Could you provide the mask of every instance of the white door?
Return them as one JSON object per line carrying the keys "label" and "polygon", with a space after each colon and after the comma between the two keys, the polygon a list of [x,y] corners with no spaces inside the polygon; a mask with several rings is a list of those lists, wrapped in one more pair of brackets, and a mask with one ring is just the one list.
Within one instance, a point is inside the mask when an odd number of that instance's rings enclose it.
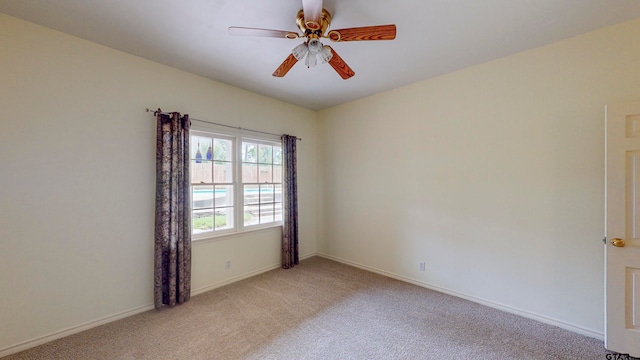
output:
{"label": "white door", "polygon": [[605,347],[610,350],[640,358],[640,102],[606,106],[606,138],[605,142],[606,152],[606,203],[605,226],[606,243],[605,250]]}

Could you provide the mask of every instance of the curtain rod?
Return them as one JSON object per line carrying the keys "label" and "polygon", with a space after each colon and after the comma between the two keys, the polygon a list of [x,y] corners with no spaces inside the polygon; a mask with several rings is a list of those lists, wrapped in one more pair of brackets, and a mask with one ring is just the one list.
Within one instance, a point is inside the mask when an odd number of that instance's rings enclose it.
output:
{"label": "curtain rod", "polygon": [[[267,132],[239,127],[224,124],[208,121],[198,119],[190,117],[190,120],[202,122],[215,125],[231,128],[239,130],[247,131],[264,134],[278,136],[282,136],[282,134],[278,134]],[[148,108],[146,108],[146,112],[152,112],[155,114],[159,113],[167,115],[168,115],[172,114],[169,112],[159,112],[156,110],[151,110]],[[296,137],[297,140],[302,141],[302,138]]]}

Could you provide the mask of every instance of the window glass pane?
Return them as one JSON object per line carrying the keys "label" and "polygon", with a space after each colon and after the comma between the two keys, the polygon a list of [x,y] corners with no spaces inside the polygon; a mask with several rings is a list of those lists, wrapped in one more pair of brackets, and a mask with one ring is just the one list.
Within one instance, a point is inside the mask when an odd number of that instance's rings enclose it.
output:
{"label": "window glass pane", "polygon": [[214,139],[213,156],[213,160],[224,161],[232,161],[233,149],[232,141],[225,139]]}
{"label": "window glass pane", "polygon": [[273,163],[276,164],[282,164],[282,148],[280,147],[274,146],[273,149]]}
{"label": "window glass pane", "polygon": [[258,181],[258,164],[244,163],[242,165],[242,177],[243,183],[257,183]]}
{"label": "window glass pane", "polygon": [[259,183],[263,183],[267,182],[269,183],[273,182],[273,172],[272,165],[264,165],[260,164],[259,167],[258,181]]}
{"label": "window glass pane", "polygon": [[274,201],[274,185],[260,185],[260,202],[261,204],[268,203],[273,203]]}
{"label": "window glass pane", "polygon": [[192,136],[190,140],[190,153],[191,159],[203,160],[207,160],[206,156],[207,150],[211,147],[212,139],[208,137]]}
{"label": "window glass pane", "polygon": [[214,217],[213,210],[194,210],[192,218],[192,232],[195,234],[213,230],[214,221],[213,220]]}
{"label": "window glass pane", "polygon": [[196,160],[192,160],[191,165],[191,183],[195,184],[206,183],[213,183],[213,171],[212,162],[203,160],[204,161],[197,162]]}
{"label": "window glass pane", "polygon": [[272,146],[259,144],[258,157],[258,162],[262,164],[271,164],[273,163],[272,150]]}
{"label": "window glass pane", "polygon": [[215,208],[215,230],[222,230],[226,229],[233,228],[233,208]]}
{"label": "window glass pane", "polygon": [[244,225],[247,226],[254,225],[259,223],[259,206],[257,205],[252,205],[248,206],[244,206]]}
{"label": "window glass pane", "polygon": [[273,165],[273,182],[276,183],[281,183],[282,181],[282,166],[280,165]]}
{"label": "window glass pane", "polygon": [[251,143],[243,142],[242,147],[242,162],[255,163],[257,162],[257,144],[253,143]]}
{"label": "window glass pane", "polygon": [[213,172],[214,176],[213,181],[217,183],[229,183],[233,182],[233,163],[229,162],[215,161],[213,165]]}
{"label": "window glass pane", "polygon": [[214,208],[214,197],[213,186],[193,186],[192,191],[192,209]]}
{"label": "window glass pane", "polygon": [[234,205],[234,185],[219,185],[215,187],[215,208],[224,207],[230,207]]}
{"label": "window glass pane", "polygon": [[262,205],[261,203],[260,208],[260,222],[261,224],[273,222],[274,216],[274,204],[272,203],[270,204]]}
{"label": "window glass pane", "polygon": [[259,202],[259,185],[245,185],[244,188],[244,204],[258,204]]}

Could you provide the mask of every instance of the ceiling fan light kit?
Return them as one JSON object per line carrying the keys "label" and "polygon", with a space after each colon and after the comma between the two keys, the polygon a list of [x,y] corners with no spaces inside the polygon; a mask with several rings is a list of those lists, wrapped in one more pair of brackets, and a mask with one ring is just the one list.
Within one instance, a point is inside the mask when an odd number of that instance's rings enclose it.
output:
{"label": "ceiling fan light kit", "polygon": [[276,77],[283,77],[299,61],[305,58],[305,64],[308,68],[315,67],[319,58],[322,63],[329,63],[344,80],[353,77],[355,73],[330,46],[324,45],[319,39],[326,38],[336,42],[372,40],[394,40],[396,35],[396,25],[385,25],[349,28],[327,31],[331,22],[331,15],[327,10],[322,8],[322,0],[302,0],[303,9],[297,13],[296,22],[302,34],[289,31],[241,27],[228,27],[230,35],[272,37],[289,39],[306,38],[305,42],[295,47],[290,54],[272,75]]}
{"label": "ceiling fan light kit", "polygon": [[305,64],[308,68],[313,67],[317,65],[317,57],[319,56],[322,63],[330,61],[333,56],[332,52],[328,47],[323,45],[318,39],[312,39],[307,42],[299,45],[294,48],[292,52],[297,61],[304,59],[306,56]]}

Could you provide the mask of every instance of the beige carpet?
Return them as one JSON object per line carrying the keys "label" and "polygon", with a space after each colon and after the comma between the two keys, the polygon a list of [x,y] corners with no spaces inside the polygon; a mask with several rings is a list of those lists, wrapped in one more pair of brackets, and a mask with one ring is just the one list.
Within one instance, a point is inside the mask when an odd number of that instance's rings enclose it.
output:
{"label": "beige carpet", "polygon": [[161,311],[150,311],[77,334],[4,358],[8,360],[21,359],[562,359],[605,359],[607,353],[601,341],[460,299],[314,256],[291,270],[276,270],[196,296],[184,305]]}

